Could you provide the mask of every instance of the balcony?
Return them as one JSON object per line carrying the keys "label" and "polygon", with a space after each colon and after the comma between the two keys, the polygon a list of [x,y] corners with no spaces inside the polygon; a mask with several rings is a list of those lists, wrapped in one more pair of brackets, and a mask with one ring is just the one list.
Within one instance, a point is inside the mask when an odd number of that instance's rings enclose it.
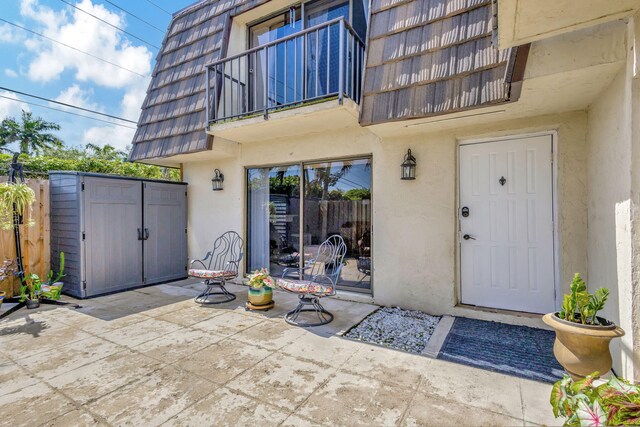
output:
{"label": "balcony", "polygon": [[274,112],[334,99],[341,105],[345,97],[358,104],[361,94],[361,85],[364,56],[364,42],[343,18],[338,18],[263,45],[209,64],[206,68],[206,113],[209,126],[254,117],[262,117],[266,120]]}

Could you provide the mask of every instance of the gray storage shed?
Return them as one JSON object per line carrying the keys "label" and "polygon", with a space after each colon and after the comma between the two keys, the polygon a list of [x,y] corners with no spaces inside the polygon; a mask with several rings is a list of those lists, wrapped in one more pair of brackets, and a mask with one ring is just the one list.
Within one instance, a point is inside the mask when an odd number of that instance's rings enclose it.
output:
{"label": "gray storage shed", "polygon": [[50,171],[49,175],[50,183],[51,261],[53,271],[59,270],[59,255],[62,250],[65,254],[65,275],[63,292],[79,298],[84,298],[137,287],[186,278],[188,262],[187,249],[187,222],[186,183],[142,179],[102,174],[62,171]]}

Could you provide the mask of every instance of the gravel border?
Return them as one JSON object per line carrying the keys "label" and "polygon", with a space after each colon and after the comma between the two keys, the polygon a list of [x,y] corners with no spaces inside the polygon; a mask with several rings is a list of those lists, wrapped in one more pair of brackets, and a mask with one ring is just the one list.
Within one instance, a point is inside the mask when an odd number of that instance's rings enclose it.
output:
{"label": "gravel border", "polygon": [[422,353],[441,318],[437,316],[432,316],[419,311],[407,310],[395,307],[381,307],[348,331],[344,336],[348,338],[371,343],[382,346],[418,354]]}

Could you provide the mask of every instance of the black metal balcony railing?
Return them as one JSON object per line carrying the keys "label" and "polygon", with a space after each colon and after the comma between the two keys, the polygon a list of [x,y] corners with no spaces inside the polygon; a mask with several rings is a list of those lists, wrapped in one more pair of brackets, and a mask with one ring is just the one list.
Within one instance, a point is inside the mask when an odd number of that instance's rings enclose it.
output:
{"label": "black metal balcony railing", "polygon": [[364,51],[364,42],[343,18],[338,18],[233,56],[215,62],[206,66],[206,106],[207,122],[211,124],[256,115],[264,115],[265,120],[270,112],[336,96],[341,104],[345,95],[358,103],[360,98]]}

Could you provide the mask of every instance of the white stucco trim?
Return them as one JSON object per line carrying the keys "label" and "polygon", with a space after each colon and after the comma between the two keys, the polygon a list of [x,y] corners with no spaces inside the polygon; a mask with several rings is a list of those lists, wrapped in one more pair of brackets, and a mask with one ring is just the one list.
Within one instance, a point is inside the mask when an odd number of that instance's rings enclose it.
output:
{"label": "white stucco trim", "polygon": [[[552,172],[552,207],[553,229],[554,288],[555,300],[555,308],[560,309],[562,298],[562,289],[560,275],[561,271],[560,264],[560,241],[558,207],[558,162],[557,158],[558,152],[557,144],[558,138],[558,134],[557,130],[520,133],[513,133],[492,137],[470,138],[456,138],[456,205],[455,256],[456,265],[455,272],[455,306],[460,306],[462,303],[460,298],[461,292],[461,273],[460,228],[459,213],[461,208],[460,201],[460,147],[464,145],[477,144],[542,136],[551,136],[552,142],[551,152]],[[475,309],[471,306],[465,305],[466,308]],[[485,308],[479,307],[479,311]]]}

